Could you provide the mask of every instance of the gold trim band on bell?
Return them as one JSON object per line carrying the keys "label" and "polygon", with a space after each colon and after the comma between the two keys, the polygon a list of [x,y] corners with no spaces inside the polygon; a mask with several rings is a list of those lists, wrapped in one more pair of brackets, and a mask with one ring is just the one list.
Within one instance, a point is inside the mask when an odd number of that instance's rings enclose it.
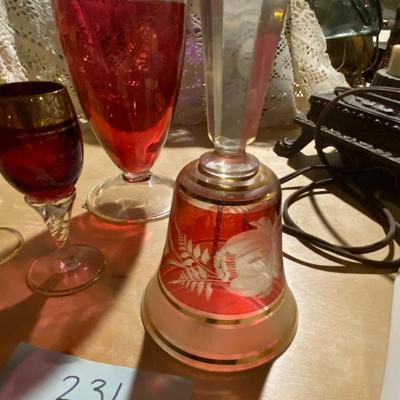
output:
{"label": "gold trim band on bell", "polygon": [[191,318],[206,324],[226,325],[227,326],[238,325],[251,324],[262,319],[263,319],[275,311],[283,304],[286,294],[286,286],[283,288],[281,293],[278,297],[273,303],[262,309],[257,312],[257,314],[248,317],[229,319],[219,319],[205,316],[195,312],[183,307],[176,303],[162,283],[159,273],[157,273],[157,281],[161,291],[171,305],[179,311]]}
{"label": "gold trim band on bell", "polygon": [[205,203],[224,206],[242,206],[246,205],[253,204],[260,201],[273,199],[275,195],[270,193],[259,198],[253,198],[249,200],[241,201],[236,201],[218,200],[212,199],[208,197],[204,197],[196,194],[185,187],[182,183],[177,183],[177,187],[188,196]]}
{"label": "gold trim band on bell", "polygon": [[224,204],[215,204],[208,199],[199,200],[201,199],[197,196],[189,194],[183,190],[182,191],[178,184],[178,190],[179,188],[182,200],[195,207],[198,208],[216,213],[219,211],[219,207],[223,206],[223,214],[246,214],[255,213],[266,209],[265,201],[266,201],[271,203],[271,207],[277,204],[279,198],[276,192],[270,193],[260,200],[255,201],[251,201],[246,204],[237,203],[231,204],[226,203]]}
{"label": "gold trim band on bell", "polygon": [[[218,191],[231,192],[235,193],[236,192],[241,192],[255,190],[267,186],[271,181],[272,175],[270,171],[267,179],[251,184],[239,186],[233,186],[228,184],[218,183],[215,184],[207,182],[198,178],[191,176],[192,181],[200,186],[208,188],[214,190]],[[224,179],[220,179],[219,182],[227,181],[227,183],[240,182],[240,181],[244,182],[247,180],[254,178],[258,175],[260,175],[260,168],[255,175],[249,178],[244,180],[240,179],[235,180],[231,178]]]}
{"label": "gold trim band on bell", "polygon": [[294,318],[294,320],[290,327],[282,338],[271,347],[254,355],[249,356],[237,359],[213,359],[192,354],[182,349],[175,345],[162,335],[150,319],[147,307],[143,302],[144,321],[148,323],[151,332],[162,343],[174,352],[188,359],[206,364],[226,366],[230,366],[247,364],[258,361],[271,355],[278,355],[290,344],[297,326],[297,318]]}
{"label": "gold trim band on bell", "polygon": [[[252,173],[244,176],[235,177],[223,176],[221,178],[229,182],[237,182],[246,181],[252,178],[257,175],[259,167],[259,165]],[[200,162],[199,162],[197,166],[199,171],[204,175],[214,179],[219,177],[207,171]]]}
{"label": "gold trim band on bell", "polygon": [[220,184],[222,183],[214,184],[208,183],[199,179],[193,180],[193,181],[200,186],[219,191],[230,192],[244,192],[248,191],[252,189],[257,189],[261,187],[266,186],[264,184],[243,186],[239,186],[235,187],[228,185]]}

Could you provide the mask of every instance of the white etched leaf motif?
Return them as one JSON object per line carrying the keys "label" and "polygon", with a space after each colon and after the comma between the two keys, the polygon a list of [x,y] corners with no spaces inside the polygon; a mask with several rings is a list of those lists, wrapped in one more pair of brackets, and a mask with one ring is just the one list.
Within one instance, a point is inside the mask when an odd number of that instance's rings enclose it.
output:
{"label": "white etched leaf motif", "polygon": [[183,267],[183,265],[177,261],[174,260],[170,258],[167,261],[168,265],[169,264],[175,265],[179,267]]}
{"label": "white etched leaf motif", "polygon": [[206,279],[207,277],[207,273],[205,269],[200,266],[198,268],[198,272],[200,276],[201,279]]}
{"label": "white etched leaf motif", "polygon": [[193,277],[197,280],[201,280],[201,278],[199,272],[194,268],[192,268],[191,271],[193,275]]}
{"label": "white etched leaf motif", "polygon": [[204,281],[200,281],[197,286],[197,294],[200,296],[202,293],[204,289],[205,284]]}
{"label": "white etched leaf motif", "polygon": [[198,245],[194,248],[194,252],[193,253],[196,258],[200,258],[201,254],[200,246]]}
{"label": "white etched leaf motif", "polygon": [[207,264],[209,262],[210,258],[209,254],[208,249],[205,249],[201,256],[201,261],[203,264]]}
{"label": "white etched leaf motif", "polygon": [[189,254],[191,254],[193,250],[193,247],[192,240],[189,240],[187,246],[187,250]]}
{"label": "white etched leaf motif", "polygon": [[211,269],[207,265],[210,260],[210,257],[208,249],[202,250],[200,244],[194,245],[192,240],[185,235],[179,235],[178,239],[179,253],[173,251],[173,247],[172,245],[167,264],[177,266],[183,270],[178,279],[170,281],[170,283],[179,285],[200,296],[204,294],[207,300],[210,300],[213,290],[212,283],[218,283],[218,275]]}
{"label": "white etched leaf motif", "polygon": [[193,266],[191,265],[195,262],[191,259],[189,258],[187,259],[182,263],[186,266],[190,266],[188,267]]}
{"label": "white etched leaf motif", "polygon": [[211,296],[213,291],[212,285],[209,283],[207,283],[205,291],[207,301],[208,300],[212,297]]}
{"label": "white etched leaf motif", "polygon": [[186,274],[189,280],[194,281],[195,279],[193,276],[193,275],[190,269],[187,269],[186,272]]}

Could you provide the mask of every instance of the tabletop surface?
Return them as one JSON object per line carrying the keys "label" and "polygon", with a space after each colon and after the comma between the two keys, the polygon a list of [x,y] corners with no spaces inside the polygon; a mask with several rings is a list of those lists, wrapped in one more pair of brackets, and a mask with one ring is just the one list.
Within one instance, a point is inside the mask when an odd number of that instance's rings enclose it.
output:
{"label": "tabletop surface", "polygon": [[[246,372],[231,374],[212,374],[192,369],[170,358],[145,334],[140,317],[140,304],[146,284],[157,269],[163,249],[168,221],[164,220],[142,225],[116,226],[104,223],[89,215],[82,206],[90,189],[103,180],[119,173],[91,133],[85,132],[85,165],[78,185],[71,229],[71,241],[92,244],[101,249],[108,261],[101,279],[87,290],[74,295],[58,298],[47,298],[31,293],[24,283],[25,273],[32,259],[52,248],[51,240],[40,217],[24,203],[23,197],[0,177],[0,224],[20,230],[26,241],[18,257],[0,266],[0,367],[5,364],[18,342],[25,341],[41,347],[64,352],[91,360],[152,371],[185,376],[193,381],[193,399],[290,400],[378,400],[383,378],[393,289],[393,275],[386,270],[380,270],[319,254],[288,235],[283,236],[284,262],[288,284],[295,295],[299,312],[299,325],[295,339],[287,351],[273,363]],[[370,243],[382,237],[383,229],[361,211],[357,210],[339,189],[333,193],[323,193],[303,200],[291,208],[292,217],[306,230],[333,241],[357,245]],[[172,128],[167,144],[152,171],[174,179],[185,164],[201,155],[210,144],[204,126]],[[256,143],[247,149],[281,176],[300,167],[318,163],[312,144],[290,160],[279,157],[271,150],[275,141],[291,132],[283,130],[261,131]],[[284,186],[284,197],[296,186],[310,182],[312,177],[300,177]],[[375,256],[383,258],[389,253],[386,248]],[[394,254],[400,253],[396,246]]]}

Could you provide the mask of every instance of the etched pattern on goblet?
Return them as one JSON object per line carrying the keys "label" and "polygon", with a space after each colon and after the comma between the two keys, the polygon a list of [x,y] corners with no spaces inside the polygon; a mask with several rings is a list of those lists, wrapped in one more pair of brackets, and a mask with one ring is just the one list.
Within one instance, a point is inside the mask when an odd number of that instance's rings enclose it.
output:
{"label": "etched pattern on goblet", "polygon": [[71,1],[53,0],[56,20],[65,57],[83,108],[89,119],[99,141],[111,159],[123,173],[116,178],[110,179],[94,188],[89,195],[87,201],[88,210],[101,218],[117,223],[154,220],[165,217],[169,214],[173,186],[169,180],[152,175],[150,171],[165,142],[176,103],[183,61],[185,14],[185,0],[117,0],[77,0]]}

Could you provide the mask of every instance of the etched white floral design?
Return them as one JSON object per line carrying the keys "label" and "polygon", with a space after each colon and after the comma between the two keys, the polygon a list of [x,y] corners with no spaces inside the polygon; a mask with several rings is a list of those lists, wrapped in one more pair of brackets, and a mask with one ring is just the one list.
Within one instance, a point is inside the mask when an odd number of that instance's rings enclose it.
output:
{"label": "etched white floral design", "polygon": [[212,264],[213,268],[209,265],[210,257],[208,249],[204,249],[198,244],[194,245],[192,240],[178,232],[178,249],[174,248],[173,241],[170,234],[164,253],[168,258],[166,263],[183,269],[178,278],[169,282],[172,284],[177,284],[195,293],[199,296],[205,294],[207,301],[211,298],[213,291],[213,286],[217,285],[235,294],[246,297],[256,296],[262,298],[268,295],[272,291],[274,278],[280,278],[282,273],[281,234],[281,221],[276,217],[273,225],[268,218],[264,217],[256,221],[249,223],[254,229],[240,233],[230,238],[215,255]]}
{"label": "etched white floral design", "polygon": [[[215,282],[217,277],[215,273],[207,267],[210,257],[209,252],[207,248],[203,250],[199,244],[194,246],[192,240],[188,240],[186,235],[181,235],[179,232],[178,241],[178,252],[174,248],[170,237],[170,240],[166,247],[167,253],[170,257],[167,262],[183,269],[178,278],[169,283],[178,284],[192,291],[196,290],[197,295],[205,294],[207,300],[209,300],[213,292],[212,283]],[[172,252],[168,251],[172,248]]]}
{"label": "etched white floral design", "polygon": [[257,221],[250,223],[255,229],[238,234],[229,239],[225,244],[217,253],[214,259],[214,268],[220,280],[224,282],[230,281],[228,290],[245,297],[257,296],[262,298],[268,295],[271,291],[273,287],[273,279],[281,276],[282,267],[280,221],[277,217],[273,226],[269,219],[264,217]]}

